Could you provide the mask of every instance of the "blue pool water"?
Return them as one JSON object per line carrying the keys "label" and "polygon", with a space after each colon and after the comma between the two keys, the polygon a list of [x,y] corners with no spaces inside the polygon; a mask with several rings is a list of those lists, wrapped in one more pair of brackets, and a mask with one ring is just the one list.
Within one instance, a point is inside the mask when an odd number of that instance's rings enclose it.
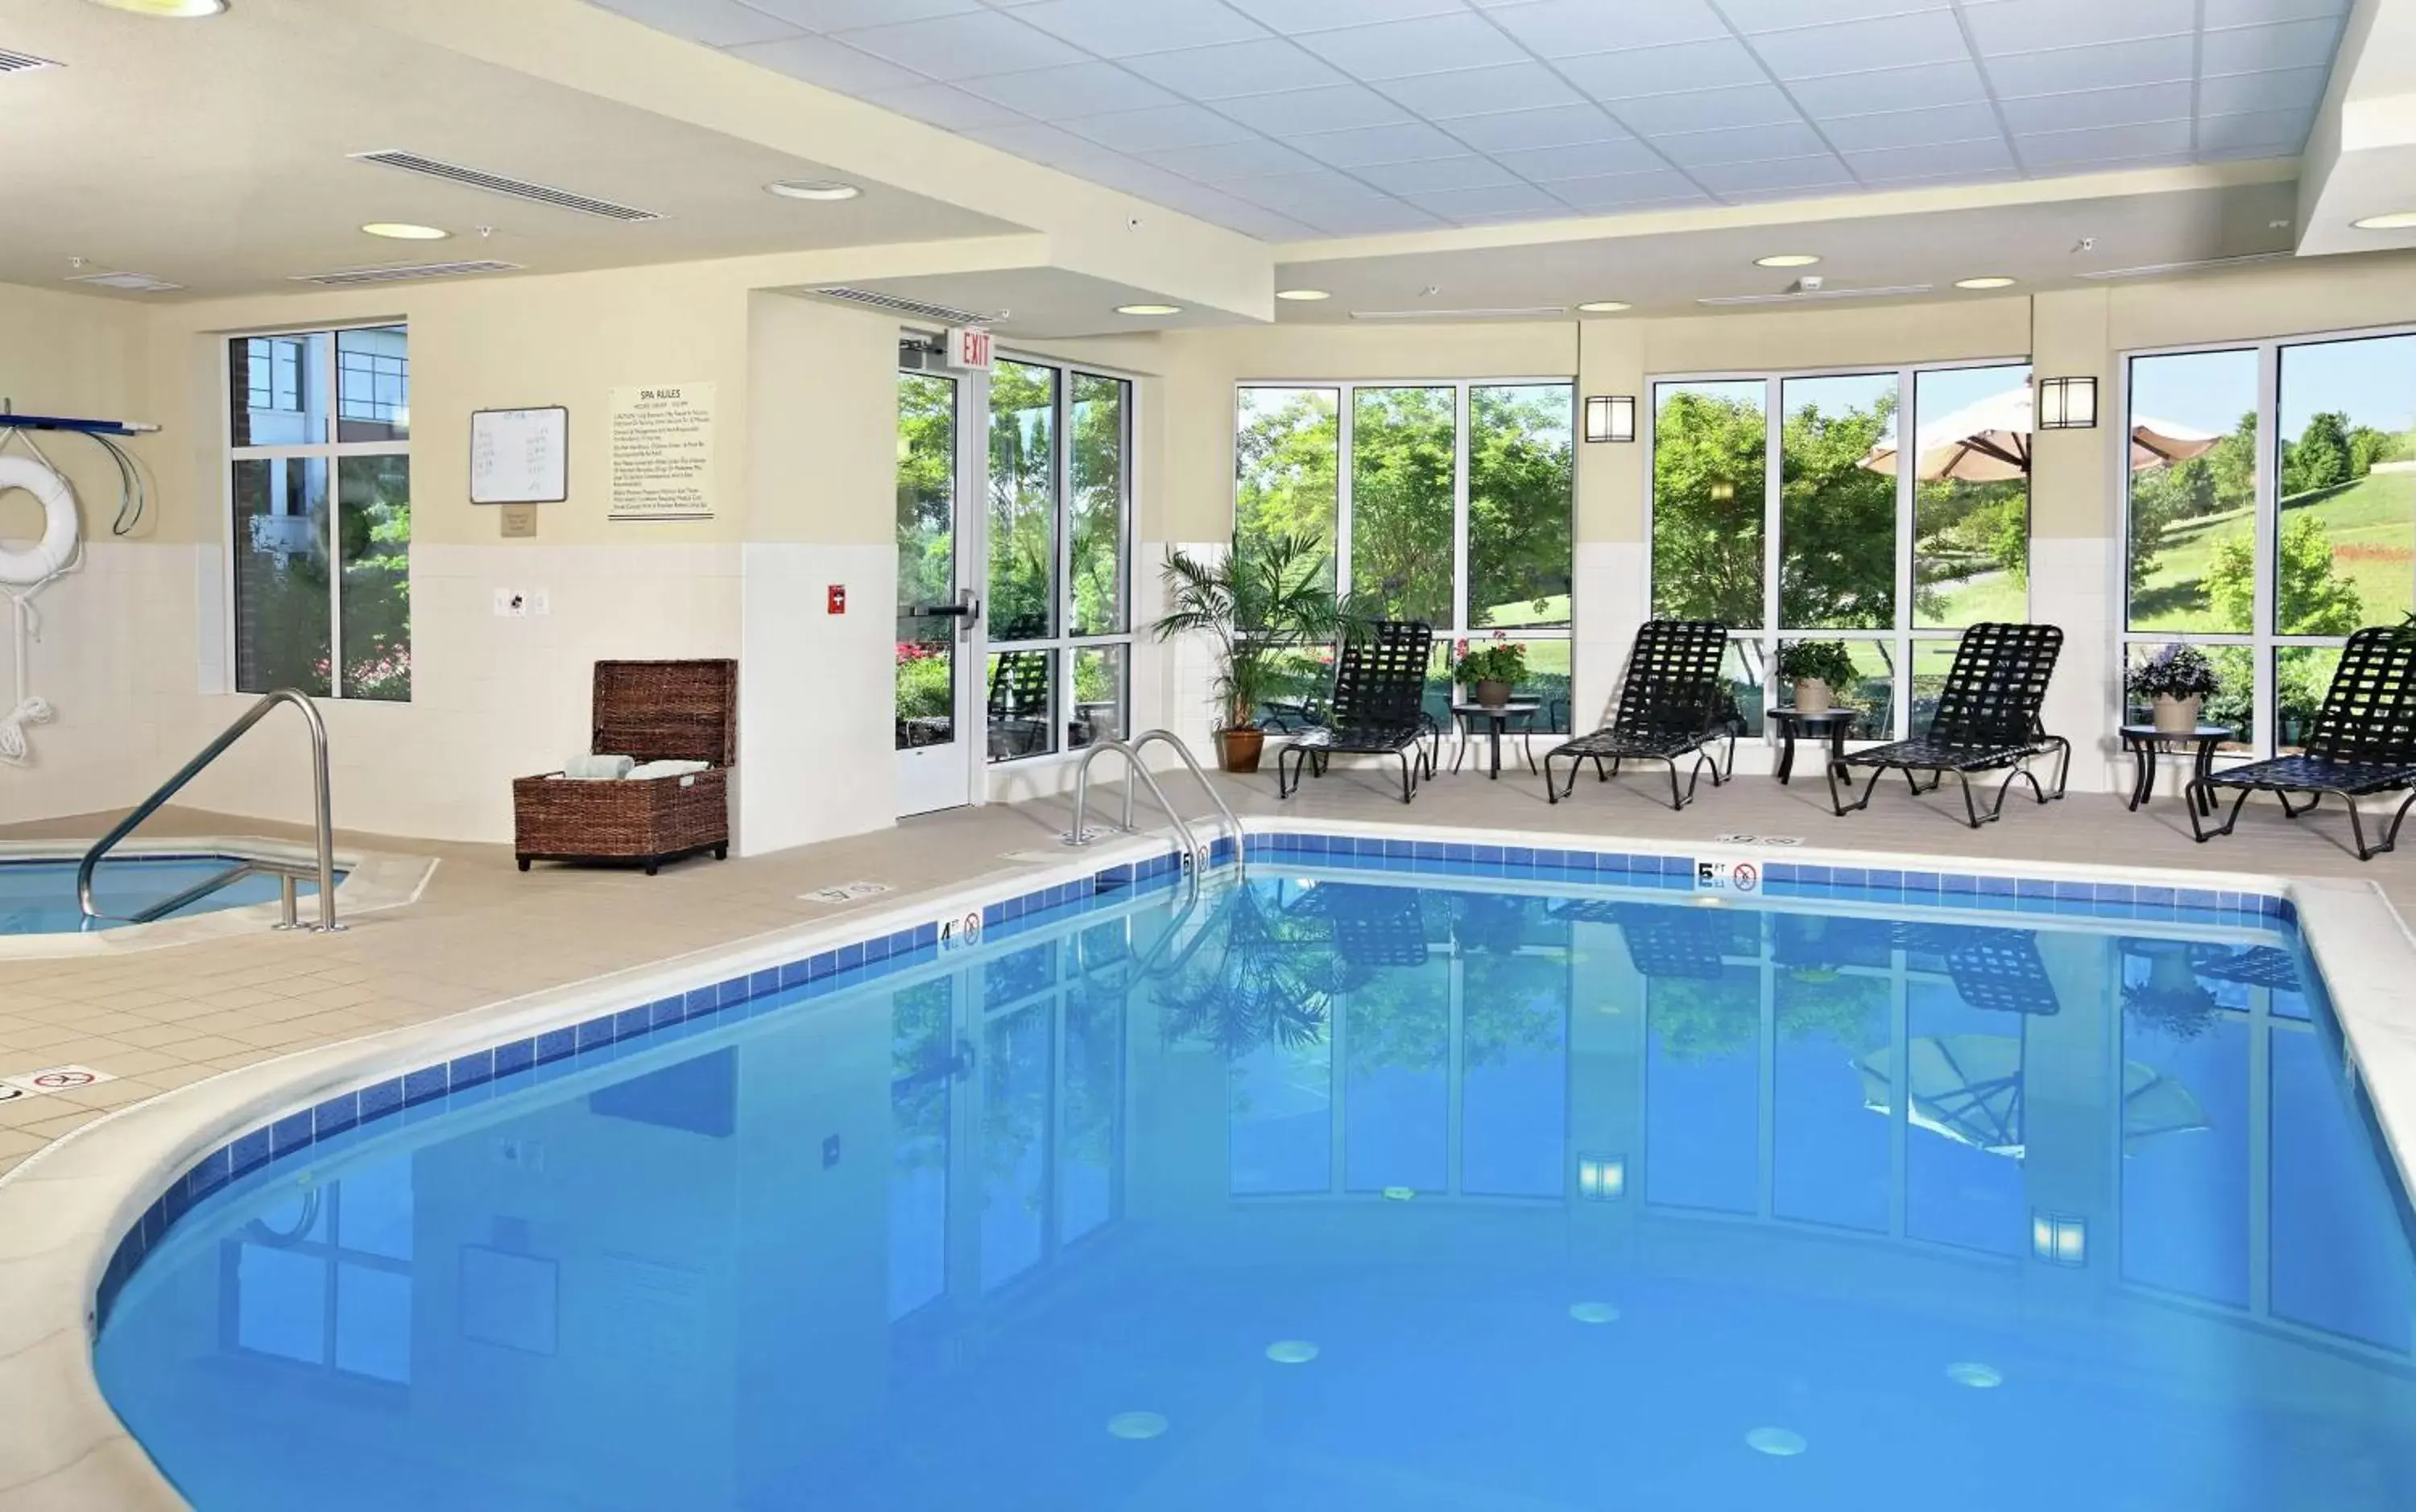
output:
{"label": "blue pool water", "polygon": [[[65,933],[122,927],[112,920],[85,920],[76,895],[76,861],[0,861],[0,936]],[[119,858],[104,861],[95,872],[95,903],[102,913],[123,920],[234,865],[230,858],[217,856]],[[192,903],[170,917],[178,918],[275,900],[279,893],[276,877],[254,875]],[[315,895],[316,883],[303,882],[297,888],[303,897]]]}
{"label": "blue pool water", "polygon": [[2415,1271],[2391,1177],[2348,1098],[2329,1009],[2289,927],[2240,914],[2119,919],[1776,900],[1699,907],[1684,894],[1510,877],[1454,882],[1282,861],[1185,909],[1174,891],[1052,910],[966,949],[729,1023],[711,1017],[491,1080],[273,1160],[184,1213],[117,1294],[96,1350],[108,1400],[201,1512],[431,1508],[1128,1512],[1953,1507],[1959,1512],[2377,1512],[2416,1505]]}

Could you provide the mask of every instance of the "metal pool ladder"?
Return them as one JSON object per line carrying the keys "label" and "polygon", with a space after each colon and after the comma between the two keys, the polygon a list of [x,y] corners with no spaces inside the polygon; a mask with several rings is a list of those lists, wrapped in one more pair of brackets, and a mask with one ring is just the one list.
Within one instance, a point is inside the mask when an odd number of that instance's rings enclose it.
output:
{"label": "metal pool ladder", "polygon": [[[314,932],[340,931],[336,916],[328,742],[323,719],[310,696],[291,688],[270,692],[166,782],[85,853],[78,866],[76,883],[80,906],[84,919],[128,923],[152,922],[250,875],[271,875],[279,877],[282,915],[278,929],[298,929],[296,880],[310,877],[317,882],[318,922],[309,927]],[[264,858],[249,859],[124,919],[101,914],[95,904],[95,872],[107,854],[279,705],[289,702],[302,713],[312,745],[315,812],[316,867]]]}
{"label": "metal pool ladder", "polygon": [[[1151,729],[1129,742],[1115,741],[1095,741],[1086,752],[1079,768],[1072,827],[1063,837],[1063,844],[1076,847],[1088,846],[1096,836],[1085,824],[1090,767],[1098,756],[1109,752],[1121,753],[1140,785],[1147,788],[1176,831],[1184,848],[1184,865],[1195,887],[1208,857],[1188,823],[1178,814],[1142,761],[1139,753],[1154,741],[1170,745],[1213,803],[1233,841],[1237,872],[1243,863],[1243,832],[1236,816],[1216,789],[1184,741],[1170,730]],[[1134,785],[1126,785],[1121,822],[1112,828],[1126,833],[1134,832]]]}

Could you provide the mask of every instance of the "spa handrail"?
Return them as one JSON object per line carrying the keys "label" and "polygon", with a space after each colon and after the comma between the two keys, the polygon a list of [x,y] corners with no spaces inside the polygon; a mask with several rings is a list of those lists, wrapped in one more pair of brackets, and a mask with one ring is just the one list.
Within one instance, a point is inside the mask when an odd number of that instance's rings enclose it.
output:
{"label": "spa handrail", "polygon": [[[314,790],[314,817],[318,920],[314,929],[323,932],[340,930],[336,916],[331,795],[327,735],[324,721],[311,697],[298,690],[284,688],[270,692],[141,803],[84,854],[78,866],[76,883],[80,908],[86,919],[104,919],[95,905],[95,874],[100,860],[279,705],[291,703],[301,712],[311,739]],[[207,890],[249,871],[273,871],[289,879],[296,868],[251,863],[237,868]],[[293,922],[291,880],[284,889],[288,923]]]}

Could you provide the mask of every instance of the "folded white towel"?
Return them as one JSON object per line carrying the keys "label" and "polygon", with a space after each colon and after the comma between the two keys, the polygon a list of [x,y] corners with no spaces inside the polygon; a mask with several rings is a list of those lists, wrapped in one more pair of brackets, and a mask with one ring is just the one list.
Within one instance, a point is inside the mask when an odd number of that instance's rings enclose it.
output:
{"label": "folded white towel", "polygon": [[631,780],[650,780],[671,777],[686,777],[709,770],[711,763],[699,760],[661,760],[636,765],[625,774]]}
{"label": "folded white towel", "polygon": [[617,781],[628,777],[636,765],[633,757],[624,755],[574,756],[564,763],[563,773],[566,778],[578,780]]}

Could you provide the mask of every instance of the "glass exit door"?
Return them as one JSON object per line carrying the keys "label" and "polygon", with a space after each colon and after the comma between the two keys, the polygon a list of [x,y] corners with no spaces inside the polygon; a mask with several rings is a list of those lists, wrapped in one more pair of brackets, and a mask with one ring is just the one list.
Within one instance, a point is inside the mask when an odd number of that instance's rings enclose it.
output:
{"label": "glass exit door", "polygon": [[898,764],[897,812],[900,816],[969,804],[981,724],[974,696],[979,616],[978,564],[960,534],[962,486],[967,477],[964,382],[946,375],[909,371],[898,374],[898,419],[897,493],[898,622],[896,636],[895,735]]}

